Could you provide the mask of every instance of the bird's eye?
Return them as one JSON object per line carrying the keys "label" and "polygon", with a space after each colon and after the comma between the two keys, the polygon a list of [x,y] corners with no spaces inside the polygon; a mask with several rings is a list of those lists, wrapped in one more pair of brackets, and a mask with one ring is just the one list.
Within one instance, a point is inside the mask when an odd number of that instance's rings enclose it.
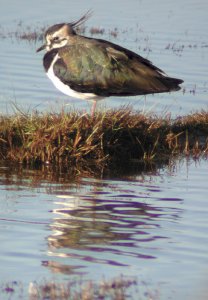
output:
{"label": "bird's eye", "polygon": [[55,42],[59,40],[59,37],[57,36],[53,38],[53,42],[54,40]]}

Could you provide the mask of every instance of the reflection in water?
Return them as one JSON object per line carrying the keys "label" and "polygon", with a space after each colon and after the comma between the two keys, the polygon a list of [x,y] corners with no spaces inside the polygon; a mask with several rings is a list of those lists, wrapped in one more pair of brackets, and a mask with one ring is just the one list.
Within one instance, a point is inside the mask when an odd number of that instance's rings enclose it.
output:
{"label": "reflection in water", "polygon": [[[157,182],[161,177],[159,169],[154,166],[148,167],[143,164],[143,168],[128,168],[123,175],[124,180],[103,180],[79,177],[75,177],[73,173],[65,172],[61,170],[55,172],[48,166],[44,166],[39,170],[26,169],[21,166],[15,166],[11,168],[0,167],[0,184],[7,186],[7,190],[22,191],[29,190],[31,195],[31,189],[41,194],[45,192],[55,197],[52,220],[50,227],[51,233],[48,237],[48,255],[51,259],[42,261],[42,265],[49,268],[53,273],[72,274],[84,274],[86,263],[102,264],[112,266],[130,266],[132,261],[127,258],[150,260],[157,258],[157,253],[162,245],[161,241],[170,237],[165,231],[160,230],[163,219],[176,222],[182,210],[174,205],[167,206],[167,202],[174,203],[179,203],[183,200],[169,196],[161,197],[161,183]],[[28,225],[31,220],[27,220]],[[134,175],[135,169],[137,173]]]}
{"label": "reflection in water", "polygon": [[[12,167],[1,165],[0,170],[0,183],[16,199],[18,193],[21,199],[25,193],[26,199],[23,205],[35,212],[33,220],[25,214],[15,217],[14,222],[23,222],[27,224],[33,223],[49,225],[51,233],[47,238],[48,243],[47,258],[42,259],[42,266],[47,267],[52,273],[69,274],[83,274],[88,273],[91,265],[118,266],[122,273],[122,267],[131,266],[133,260],[151,260],[157,258],[157,249],[161,248],[157,242],[168,239],[168,235],[161,234],[160,223],[164,216],[171,220],[178,218],[180,210],[161,205],[161,192],[160,183],[157,183],[158,178],[162,178],[160,174],[160,168],[154,164],[150,166],[137,164],[133,164],[133,167],[126,168],[122,173],[119,180],[96,179],[91,177],[79,177],[65,169],[59,170],[54,170],[49,166],[44,166],[38,170],[27,169],[22,166],[12,165]],[[42,202],[46,193],[50,199],[48,203]],[[7,214],[5,221],[12,221],[12,214]],[[109,178],[113,175],[108,172],[104,175]],[[50,216],[45,215],[48,206]],[[41,197],[36,206],[37,197]],[[38,216],[34,210],[38,209]],[[181,199],[175,199],[178,203]],[[45,217],[49,218],[46,223]],[[43,210],[43,215],[39,214]]]}
{"label": "reflection in water", "polygon": [[[39,170],[25,169],[21,166],[0,165],[0,231],[1,239],[0,256],[1,268],[0,275],[8,280],[19,280],[19,270],[23,270],[21,276],[25,282],[34,280],[41,277],[67,280],[79,274],[85,280],[99,281],[102,277],[111,278],[121,275],[138,277],[140,281],[150,283],[150,288],[157,288],[165,285],[168,296],[171,288],[179,295],[190,289],[190,281],[192,286],[189,295],[198,287],[204,274],[204,263],[207,259],[207,160],[195,161],[186,159],[179,161],[167,167],[161,168],[141,169],[134,173],[129,171],[112,179],[109,174],[101,179],[86,176],[74,177],[71,173],[59,172],[52,172],[49,165]],[[190,278],[182,282],[176,275],[180,273],[182,278]],[[186,299],[183,297],[174,297],[174,299]]]}
{"label": "reflection in water", "polygon": [[[52,233],[48,238],[48,249],[50,256],[64,258],[64,266],[60,263],[59,271],[63,272],[67,266],[71,270],[69,266],[73,259],[79,260],[79,264],[85,265],[85,262],[91,262],[99,264],[107,264],[113,266],[129,266],[127,257],[139,259],[155,259],[157,241],[168,238],[168,236],[157,234],[162,219],[178,220],[180,209],[163,207],[157,205],[156,200],[151,197],[151,192],[160,193],[158,186],[154,186],[148,183],[143,192],[144,187],[141,183],[141,193],[138,188],[138,181],[133,184],[129,182],[128,188],[124,188],[123,182],[109,182],[109,186],[105,181],[103,188],[103,182],[97,181],[97,186],[87,194],[75,195],[71,194],[65,195],[58,195],[55,203],[58,207],[52,211],[55,215],[51,227]],[[54,262],[51,261],[47,264],[53,269]],[[179,202],[183,200],[177,199],[169,199]],[[160,204],[165,199],[159,199]],[[58,268],[58,264],[56,261],[56,272]]]}

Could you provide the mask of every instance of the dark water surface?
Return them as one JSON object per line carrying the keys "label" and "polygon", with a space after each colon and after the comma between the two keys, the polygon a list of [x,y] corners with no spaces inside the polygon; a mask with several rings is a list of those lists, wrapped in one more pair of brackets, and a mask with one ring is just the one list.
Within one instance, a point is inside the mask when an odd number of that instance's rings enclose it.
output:
{"label": "dark water surface", "polygon": [[[172,166],[166,166],[153,171],[139,171],[133,175],[112,177],[99,179],[81,176],[76,180],[68,174],[55,175],[47,170],[32,170],[0,165],[0,282],[10,282],[19,279],[27,289],[30,282],[51,279],[65,281],[77,276],[87,280],[98,281],[104,277],[110,279],[122,274],[136,278],[143,289],[157,292],[159,299],[207,299],[208,251],[208,191],[207,187],[208,171],[208,162],[204,158],[199,162],[184,159]],[[80,100],[69,99],[54,88],[43,72],[42,61],[43,53],[35,53],[42,41],[36,43],[19,40],[14,37],[14,31],[27,31],[60,22],[75,20],[90,8],[95,12],[87,24],[86,34],[89,35],[89,29],[93,26],[106,29],[101,38],[108,39],[132,50],[147,58],[170,75],[184,80],[183,89],[175,93],[154,96],[127,98],[113,98],[100,102],[100,108],[118,107],[128,103],[135,109],[139,109],[146,113],[151,112],[161,114],[184,115],[196,110],[207,109],[208,71],[208,0],[199,1],[189,0],[177,1],[163,0],[99,1],[91,0],[87,1],[45,0],[30,1],[22,0],[15,4],[12,0],[1,0],[0,21],[0,112],[4,114],[14,112],[13,102],[20,110],[54,111],[76,109],[89,110],[89,104]],[[111,29],[118,33],[116,38],[110,34]],[[10,295],[2,294],[0,298],[7,299]]]}

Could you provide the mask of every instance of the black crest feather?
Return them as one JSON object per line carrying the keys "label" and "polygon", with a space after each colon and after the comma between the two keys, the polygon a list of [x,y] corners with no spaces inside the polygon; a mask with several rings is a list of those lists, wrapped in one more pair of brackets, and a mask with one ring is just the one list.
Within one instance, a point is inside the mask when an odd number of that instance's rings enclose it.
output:
{"label": "black crest feather", "polygon": [[93,11],[92,13],[92,10],[88,10],[79,20],[69,23],[69,25],[73,27],[74,28],[75,28],[81,25],[87,21],[92,15]]}

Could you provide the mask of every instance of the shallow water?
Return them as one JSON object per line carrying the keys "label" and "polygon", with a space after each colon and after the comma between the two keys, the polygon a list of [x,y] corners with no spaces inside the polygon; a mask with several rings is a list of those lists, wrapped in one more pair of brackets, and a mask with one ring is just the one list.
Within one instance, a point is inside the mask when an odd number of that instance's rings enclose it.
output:
{"label": "shallow water", "polygon": [[[207,175],[208,163],[205,159],[198,162],[184,159],[172,166],[166,166],[151,170],[138,170],[132,175],[107,176],[102,179],[81,177],[75,179],[66,174],[58,175],[46,170],[28,170],[18,167],[0,165],[0,283],[20,280],[26,288],[31,281],[46,279],[68,280],[77,276],[87,280],[99,280],[104,277],[110,279],[122,274],[137,278],[142,295],[147,291],[156,292],[159,299],[206,299],[207,291],[207,226],[208,211],[207,200]],[[94,12],[93,17],[88,21],[86,35],[93,26],[105,28],[105,33],[101,37],[112,41],[137,52],[151,61],[170,75],[184,80],[183,89],[179,92],[154,96],[126,98],[112,98],[100,102],[100,108],[118,107],[129,103],[134,109],[161,114],[184,115],[196,110],[207,109],[208,70],[208,20],[207,15],[208,1],[174,1],[132,0],[121,4],[118,0],[111,2],[87,1],[29,1],[23,0],[15,7],[12,0],[1,0],[0,21],[0,36],[4,33],[49,25],[59,22],[76,20],[91,7]],[[41,42],[36,43],[18,40],[13,38],[0,38],[0,113],[12,113],[17,105],[19,110],[57,111],[64,106],[66,110],[75,109],[89,110],[90,106],[87,102],[67,98],[55,89],[43,72],[42,61],[43,53],[35,53]],[[108,32],[117,28],[118,34],[115,38]],[[6,299],[11,296],[3,293],[0,299]]]}
{"label": "shallow water", "polygon": [[[90,8],[95,12],[87,24],[86,36],[92,26],[106,29],[104,34],[97,36],[112,41],[137,52],[151,61],[166,72],[170,76],[184,79],[182,90],[175,93],[124,98],[118,97],[112,97],[99,103],[101,108],[118,107],[129,103],[135,109],[162,114],[182,115],[196,110],[207,109],[207,101],[208,79],[207,75],[208,61],[208,39],[207,29],[208,25],[207,10],[208,6],[207,1],[197,1],[192,0],[176,1],[140,1],[132,0],[122,4],[117,0],[112,3],[107,1],[103,3],[95,1],[82,2],[61,0],[57,2],[45,1],[30,1],[22,0],[18,7],[14,6],[12,1],[4,1],[0,14],[1,18],[0,29],[1,35],[17,31],[27,31],[60,22],[75,20]],[[60,110],[64,105],[67,111],[74,108],[88,110],[90,105],[84,101],[70,98],[61,94],[45,76],[42,65],[43,52],[38,54],[34,51],[40,46],[41,42],[33,43],[17,40],[13,38],[1,38],[0,51],[1,58],[0,63],[1,72],[0,89],[0,106],[1,112],[13,112],[15,103],[21,110],[28,110],[37,109],[41,111],[46,110]],[[115,39],[109,32],[117,28],[118,35]]]}
{"label": "shallow water", "polygon": [[[0,167],[0,187],[1,191],[0,210],[0,234],[1,238],[0,257],[1,264],[0,277],[4,282],[21,280],[26,286],[32,281],[44,279],[67,280],[77,275],[87,280],[100,280],[104,277],[113,278],[121,274],[137,278],[142,289],[147,288],[151,291],[157,291],[160,295],[159,299],[197,299],[205,299],[207,267],[206,266],[208,241],[207,237],[208,227],[207,220],[208,216],[207,195],[207,176],[208,160],[198,162],[183,160],[172,168],[167,166],[155,171],[141,172],[133,175],[115,179],[110,178],[106,179],[80,178],[75,181],[61,177],[52,180],[49,172],[43,175],[41,171],[36,171],[4,167]],[[145,282],[144,288],[141,282]]]}

